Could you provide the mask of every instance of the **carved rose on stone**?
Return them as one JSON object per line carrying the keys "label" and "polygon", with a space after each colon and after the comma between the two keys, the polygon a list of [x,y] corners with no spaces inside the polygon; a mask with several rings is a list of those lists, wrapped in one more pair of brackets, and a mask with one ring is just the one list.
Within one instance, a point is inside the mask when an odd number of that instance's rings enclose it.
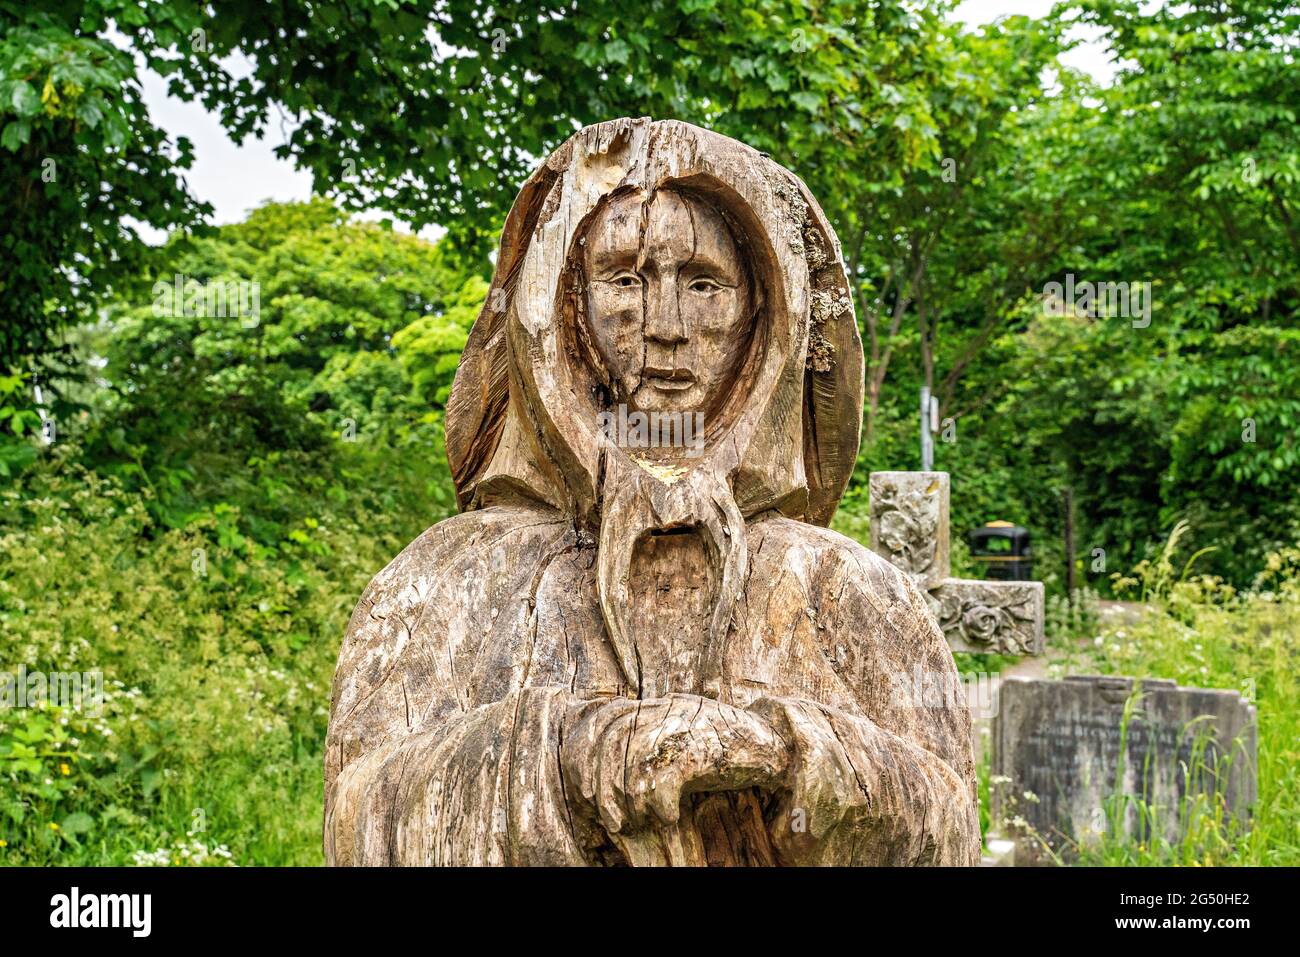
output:
{"label": "carved rose on stone", "polygon": [[1000,631],[1007,627],[1010,622],[1009,617],[1004,609],[982,605],[975,605],[966,609],[962,614],[960,628],[964,638],[973,643],[986,644],[992,641]]}
{"label": "carved rose on stone", "polygon": [[933,563],[938,519],[938,502],[931,497],[892,488],[888,495],[876,505],[879,525],[879,542],[887,552],[891,563],[914,575],[923,575]]}
{"label": "carved rose on stone", "polygon": [[960,642],[962,646],[1002,654],[1030,654],[1035,640],[1035,616],[1032,594],[1024,589],[1007,586],[1011,583],[1001,583],[982,587],[984,583],[964,582],[958,587],[948,586],[931,595],[930,605],[945,635]]}

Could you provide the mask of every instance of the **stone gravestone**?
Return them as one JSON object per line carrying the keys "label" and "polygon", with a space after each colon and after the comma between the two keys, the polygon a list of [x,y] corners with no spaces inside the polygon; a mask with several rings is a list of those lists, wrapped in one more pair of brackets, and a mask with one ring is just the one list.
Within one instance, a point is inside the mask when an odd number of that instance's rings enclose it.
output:
{"label": "stone gravestone", "polygon": [[964,580],[950,577],[949,541],[949,475],[944,472],[888,472],[870,473],[871,548],[913,577],[927,594],[929,605],[953,651],[1014,655],[1041,655],[1044,647],[1044,587],[1041,582]]}
{"label": "stone gravestone", "polygon": [[1016,839],[1016,864],[1050,863],[1054,855],[1067,860],[1076,846],[1086,846],[1108,830],[1122,828],[1131,838],[1176,840],[1190,817],[1221,801],[1227,812],[1244,823],[1256,798],[1256,709],[1235,691],[1180,687],[1170,680],[1075,675],[1059,681],[1011,677],[1002,683],[995,720],[991,823]]}

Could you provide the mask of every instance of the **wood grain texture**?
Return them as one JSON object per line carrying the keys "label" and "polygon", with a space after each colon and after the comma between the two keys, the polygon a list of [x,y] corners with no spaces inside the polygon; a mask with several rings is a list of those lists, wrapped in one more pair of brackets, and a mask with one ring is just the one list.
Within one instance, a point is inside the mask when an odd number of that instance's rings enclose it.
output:
{"label": "wood grain texture", "polygon": [[[677,122],[619,120],[582,130],[551,156],[524,188],[506,223],[490,298],[471,336],[447,411],[448,452],[464,512],[427,530],[373,580],[352,617],[336,671],[326,758],[325,853],[330,864],[571,865],[975,864],[979,837],[969,713],[962,702],[938,709],[898,697],[896,676],[919,669],[957,680],[951,654],[918,589],[899,569],[826,528],[856,458],[862,393],[861,349],[834,234],[798,178],[742,144]],[[737,348],[698,352],[735,361],[736,375],[708,416],[707,438],[698,457],[659,451],[649,457],[610,442],[596,427],[597,415],[618,400],[636,401],[638,375],[609,368],[637,344],[614,335],[599,349],[600,313],[613,300],[592,295],[586,231],[613,202],[710,225],[692,239],[715,259],[742,256],[745,290],[734,295],[755,312]],[[644,255],[638,254],[635,279],[647,285],[642,332],[651,344],[660,294]],[[701,332],[685,323],[681,342]]]}

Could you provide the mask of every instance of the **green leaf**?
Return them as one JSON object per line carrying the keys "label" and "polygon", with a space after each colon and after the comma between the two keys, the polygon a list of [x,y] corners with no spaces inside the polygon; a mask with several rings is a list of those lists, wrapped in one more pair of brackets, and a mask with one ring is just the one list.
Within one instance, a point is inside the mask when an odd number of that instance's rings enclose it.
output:
{"label": "green leaf", "polygon": [[33,86],[25,82],[18,82],[15,87],[11,99],[11,104],[14,112],[20,117],[30,117],[36,115],[41,110],[41,102],[39,94]]}
{"label": "green leaf", "polygon": [[70,835],[75,835],[88,832],[94,827],[95,821],[91,815],[83,812],[75,812],[67,815],[61,823],[61,828],[64,833]]}
{"label": "green leaf", "polygon": [[0,137],[0,146],[12,151],[16,151],[30,140],[31,128],[29,121],[18,120],[7,123]]}
{"label": "green leaf", "polygon": [[814,93],[807,91],[800,91],[792,94],[791,98],[792,102],[806,112],[814,114],[818,112],[822,105],[822,101],[821,97]]}
{"label": "green leaf", "polygon": [[605,57],[610,63],[627,64],[631,53],[631,49],[627,43],[621,40],[612,40],[605,44]]}

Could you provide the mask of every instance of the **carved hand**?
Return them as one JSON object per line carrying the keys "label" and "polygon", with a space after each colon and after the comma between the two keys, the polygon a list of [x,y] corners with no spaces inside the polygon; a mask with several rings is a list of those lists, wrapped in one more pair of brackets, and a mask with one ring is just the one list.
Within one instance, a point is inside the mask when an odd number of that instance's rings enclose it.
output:
{"label": "carved hand", "polygon": [[786,775],[790,758],[787,745],[767,718],[711,699],[690,695],[674,695],[663,699],[610,701],[587,712],[565,740],[561,757],[570,794],[591,806],[610,835],[638,830],[657,822],[670,826],[679,820],[681,799],[691,793],[736,790],[755,786],[774,791]]}

